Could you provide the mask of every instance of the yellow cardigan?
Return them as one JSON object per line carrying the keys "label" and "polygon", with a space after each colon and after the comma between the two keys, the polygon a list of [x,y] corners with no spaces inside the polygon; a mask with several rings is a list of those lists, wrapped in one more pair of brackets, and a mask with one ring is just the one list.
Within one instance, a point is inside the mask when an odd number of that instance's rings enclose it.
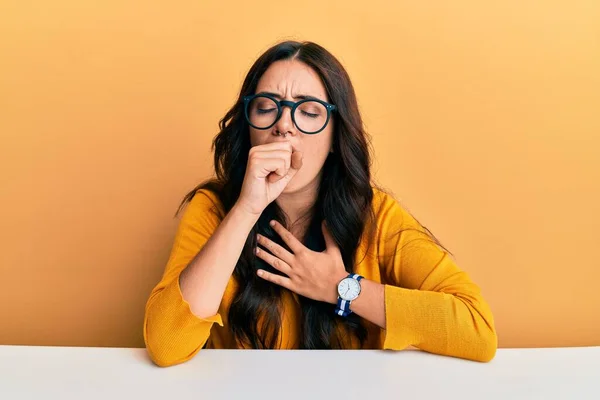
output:
{"label": "yellow cardigan", "polygon": [[[377,223],[375,242],[368,248],[364,238],[357,247],[355,272],[368,279],[385,285],[386,330],[364,320],[369,336],[362,348],[400,350],[413,345],[427,352],[489,362],[494,356],[498,344],[491,310],[481,295],[480,289],[455,263],[449,255],[426,236],[421,225],[392,197],[385,192],[374,189],[373,205]],[[179,285],[179,275],[204,245],[218,226],[220,219],[210,208],[216,205],[222,207],[216,195],[203,189],[198,191],[185,209],[177,231],[170,257],[161,280],[153,290],[146,305],[143,330],[146,346],[152,360],[159,366],[169,366],[189,360],[207,343],[207,348],[238,348],[227,326],[227,314],[238,284],[231,276],[217,314],[205,319],[195,316],[182,296]],[[296,294],[283,289],[282,322],[279,340],[281,349],[298,348],[299,316],[300,308]],[[353,341],[348,348],[358,348],[359,344]],[[394,234],[408,228],[399,235]]]}

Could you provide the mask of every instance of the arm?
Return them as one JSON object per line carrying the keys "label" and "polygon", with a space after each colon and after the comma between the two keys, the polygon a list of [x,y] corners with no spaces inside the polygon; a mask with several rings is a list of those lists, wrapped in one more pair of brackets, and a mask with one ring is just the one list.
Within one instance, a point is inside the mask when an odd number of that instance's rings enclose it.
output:
{"label": "arm", "polygon": [[211,209],[215,205],[207,193],[200,190],[189,203],[180,222],[171,254],[161,281],[153,290],[147,303],[144,322],[144,337],[147,349],[152,360],[159,366],[168,366],[189,360],[200,350],[208,338],[213,324],[223,325],[221,317],[217,312],[226,287],[247,236],[254,223],[254,219],[234,208],[221,220]]}
{"label": "arm", "polygon": [[183,271],[180,276],[180,284],[183,297],[190,305],[192,312],[200,318],[206,318],[216,314],[228,282],[238,260],[248,235],[258,218],[234,206],[218,227],[202,249]]}
{"label": "arm", "polygon": [[351,304],[354,312],[386,329],[384,349],[402,349],[411,345],[429,352],[480,361],[489,361],[494,357],[497,346],[497,338],[491,311],[481,294],[479,287],[456,264],[445,251],[432,241],[418,222],[389,196],[384,202],[378,223],[379,228],[378,249],[384,285],[369,281],[363,283],[363,293]]}
{"label": "arm", "polygon": [[[385,286],[377,282],[365,279],[361,279],[361,292],[358,298],[352,302],[350,308],[354,313],[367,320],[377,325],[383,329],[386,329],[385,295]],[[337,293],[336,293],[335,301],[331,304],[337,304]]]}

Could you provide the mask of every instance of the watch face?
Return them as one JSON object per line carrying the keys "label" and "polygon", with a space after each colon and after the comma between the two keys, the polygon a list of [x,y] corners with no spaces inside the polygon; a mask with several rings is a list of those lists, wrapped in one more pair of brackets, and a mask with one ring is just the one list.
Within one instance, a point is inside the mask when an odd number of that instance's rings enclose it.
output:
{"label": "watch face", "polygon": [[338,288],[338,294],[342,299],[347,301],[351,301],[357,298],[360,293],[361,289],[360,285],[358,281],[352,278],[345,278],[339,283]]}

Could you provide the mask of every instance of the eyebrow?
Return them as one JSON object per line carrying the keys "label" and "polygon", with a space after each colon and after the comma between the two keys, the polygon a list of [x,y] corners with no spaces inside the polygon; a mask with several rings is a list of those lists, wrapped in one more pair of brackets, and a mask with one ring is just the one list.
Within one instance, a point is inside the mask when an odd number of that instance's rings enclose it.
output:
{"label": "eyebrow", "polygon": [[[318,97],[305,94],[298,94],[292,98],[304,100],[305,99],[311,99],[323,101],[327,101],[326,100],[318,98]],[[277,93],[271,92],[262,91],[262,92],[257,93],[257,95],[261,94],[265,95],[269,95],[276,98],[281,99],[283,99],[281,95]]]}

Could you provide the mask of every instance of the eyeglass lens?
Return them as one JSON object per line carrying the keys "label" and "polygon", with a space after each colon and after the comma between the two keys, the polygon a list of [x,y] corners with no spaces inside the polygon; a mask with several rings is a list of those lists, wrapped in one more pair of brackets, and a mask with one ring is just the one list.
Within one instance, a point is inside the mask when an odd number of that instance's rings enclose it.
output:
{"label": "eyeglass lens", "polygon": [[[301,131],[308,132],[316,132],[322,129],[327,122],[327,110],[324,105],[316,101],[306,101],[297,106],[294,112],[293,118],[297,126]],[[278,115],[278,108],[276,103],[270,98],[258,96],[254,98],[248,105],[248,117],[252,125],[260,129],[264,129],[273,125]]]}

